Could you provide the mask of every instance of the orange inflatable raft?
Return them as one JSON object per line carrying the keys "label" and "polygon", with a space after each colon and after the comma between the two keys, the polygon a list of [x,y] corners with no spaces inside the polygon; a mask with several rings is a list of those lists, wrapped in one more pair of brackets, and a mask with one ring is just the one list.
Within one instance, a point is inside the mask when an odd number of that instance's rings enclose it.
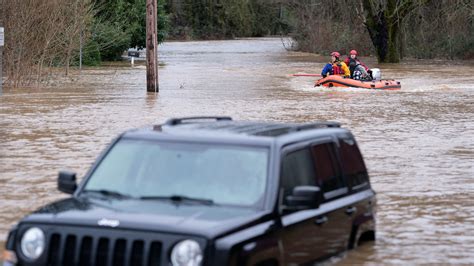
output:
{"label": "orange inflatable raft", "polygon": [[315,86],[336,87],[350,87],[370,89],[389,90],[401,90],[401,83],[397,81],[393,80],[382,80],[364,81],[356,80],[349,78],[345,78],[341,76],[337,75],[330,75],[315,82]]}

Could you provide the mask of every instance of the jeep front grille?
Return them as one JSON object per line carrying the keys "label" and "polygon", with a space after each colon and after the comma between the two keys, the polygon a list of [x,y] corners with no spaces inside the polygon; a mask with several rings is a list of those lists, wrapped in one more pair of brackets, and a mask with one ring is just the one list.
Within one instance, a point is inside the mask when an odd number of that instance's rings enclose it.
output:
{"label": "jeep front grille", "polygon": [[102,236],[65,234],[53,233],[50,237],[48,252],[47,265],[55,266],[58,265],[97,265],[95,266],[108,265],[121,266],[132,265],[151,266],[160,265],[162,246],[161,242],[147,239],[137,239],[123,238],[119,236],[115,238]]}

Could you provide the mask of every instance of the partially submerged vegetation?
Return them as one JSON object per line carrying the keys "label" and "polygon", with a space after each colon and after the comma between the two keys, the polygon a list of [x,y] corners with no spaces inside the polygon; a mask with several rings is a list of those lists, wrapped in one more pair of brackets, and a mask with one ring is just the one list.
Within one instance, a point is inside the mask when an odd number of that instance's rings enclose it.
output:
{"label": "partially submerged vegetation", "polygon": [[377,56],[379,62],[396,63],[407,56],[418,58],[474,59],[474,9],[470,0],[350,0],[333,1],[312,0],[287,0],[288,5],[296,19],[296,29],[293,34],[299,45],[299,49],[312,52],[325,53],[335,50],[345,53],[352,49],[356,49],[366,55],[371,54]]}
{"label": "partially submerged vegetation", "polygon": [[[67,76],[71,66],[86,65],[98,65],[102,61],[117,60],[128,47],[145,47],[145,20],[146,0],[119,0],[115,1],[97,0],[9,0],[0,5],[0,25],[5,26],[4,69],[6,80],[5,85],[15,87],[37,85],[48,80],[52,73],[51,68],[62,68]],[[163,41],[166,33],[167,18],[164,12],[164,0],[159,0],[159,41]]]}
{"label": "partially submerged vegetation", "polygon": [[[158,15],[159,43],[165,39],[219,39],[241,37],[256,37],[272,35],[291,36],[294,42],[290,48],[308,52],[325,53],[336,50],[344,54],[351,49],[356,49],[364,55],[375,55],[380,62],[397,63],[405,57],[426,58],[474,59],[474,12],[471,0],[346,0],[336,1],[314,0],[255,0],[241,1],[237,0],[215,1],[173,0],[158,0]],[[76,66],[80,63],[87,65],[97,65],[101,62],[119,59],[124,50],[130,47],[145,47],[145,0],[9,0],[0,5],[0,26],[5,27],[4,70],[7,86],[24,86],[40,83],[48,78],[51,67],[61,67],[67,75],[71,66]]]}

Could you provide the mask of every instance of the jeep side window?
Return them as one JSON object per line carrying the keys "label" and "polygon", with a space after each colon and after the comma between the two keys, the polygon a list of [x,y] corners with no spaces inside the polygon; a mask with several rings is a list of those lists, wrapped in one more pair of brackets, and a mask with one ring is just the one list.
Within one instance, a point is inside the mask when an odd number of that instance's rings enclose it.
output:
{"label": "jeep side window", "polygon": [[319,144],[312,147],[314,162],[318,184],[321,188],[323,192],[326,199],[332,198],[338,196],[342,193],[346,192],[339,189],[344,188],[344,183],[337,163],[337,159],[333,143],[325,143],[323,144]]}
{"label": "jeep side window", "polygon": [[286,196],[291,195],[293,188],[297,186],[304,186],[302,185],[315,186],[316,184],[316,179],[311,154],[309,147],[289,153],[283,159],[282,165],[281,186],[283,189],[283,202],[286,206]]}
{"label": "jeep side window", "polygon": [[340,141],[340,154],[343,174],[347,180],[348,184],[352,191],[356,191],[364,189],[369,185],[368,175],[363,159],[355,141],[351,138],[341,138]]}

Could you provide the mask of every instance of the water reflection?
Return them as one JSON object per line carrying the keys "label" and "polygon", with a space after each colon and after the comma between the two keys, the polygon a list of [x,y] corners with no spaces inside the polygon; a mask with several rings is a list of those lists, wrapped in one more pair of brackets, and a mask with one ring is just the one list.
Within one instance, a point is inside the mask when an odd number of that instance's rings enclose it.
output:
{"label": "water reflection", "polygon": [[469,264],[474,262],[474,206],[472,200],[474,165],[474,80],[472,63],[439,67],[443,63],[409,61],[398,65],[379,65],[371,58],[362,58],[369,66],[381,68],[383,77],[402,81],[402,91],[373,91],[361,89],[314,88],[312,77],[293,77],[288,74],[300,72],[312,73],[319,72],[328,57],[298,53],[286,53],[279,39],[249,39],[248,40],[167,43],[159,47],[160,59],[164,64],[159,70],[160,93],[146,93],[145,67],[139,64],[132,68],[127,63],[114,65],[107,68],[84,70],[74,83],[57,82],[53,88],[45,89],[4,91],[0,99],[0,228],[0,239],[4,239],[10,226],[22,216],[42,205],[66,196],[56,191],[56,178],[58,170],[71,169],[83,176],[96,157],[116,135],[126,129],[160,123],[171,117],[195,115],[227,115],[237,119],[293,121],[335,120],[354,131],[367,162],[379,203],[376,244],[363,246],[328,262],[342,265],[365,264],[369,265],[392,264]]}

